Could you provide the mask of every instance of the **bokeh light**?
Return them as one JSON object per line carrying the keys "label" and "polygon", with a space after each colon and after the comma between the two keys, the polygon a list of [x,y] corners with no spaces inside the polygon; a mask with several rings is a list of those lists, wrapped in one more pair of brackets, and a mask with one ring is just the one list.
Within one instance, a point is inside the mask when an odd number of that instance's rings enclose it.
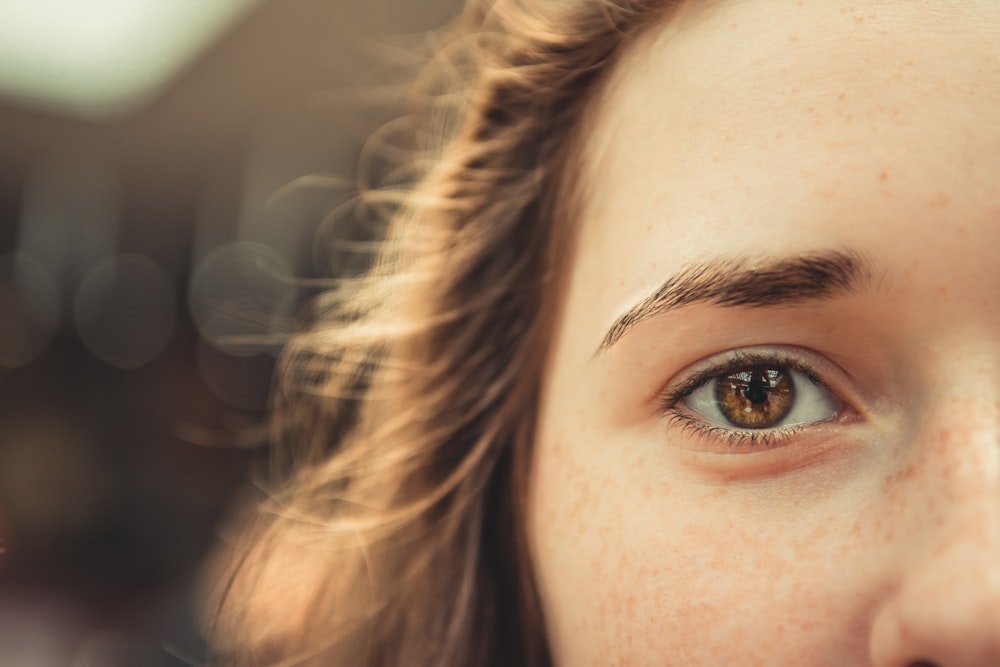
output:
{"label": "bokeh light", "polygon": [[139,255],[123,255],[102,262],[87,275],[78,288],[74,304],[74,320],[81,339],[92,354],[111,365],[123,369],[134,369],[144,366],[160,354],[172,336],[176,318],[175,290],[165,272],[149,259]]}
{"label": "bokeh light", "polygon": [[232,355],[254,355],[274,351],[291,328],[295,318],[299,291],[288,263],[272,247],[252,242],[235,242],[217,249],[202,260],[191,279],[189,297],[192,318],[201,336],[215,347]]}

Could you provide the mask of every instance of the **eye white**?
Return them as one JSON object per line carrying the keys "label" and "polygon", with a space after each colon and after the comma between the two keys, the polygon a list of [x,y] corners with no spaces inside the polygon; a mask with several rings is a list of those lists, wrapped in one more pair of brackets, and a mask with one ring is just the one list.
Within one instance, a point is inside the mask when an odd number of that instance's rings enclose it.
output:
{"label": "eye white", "polygon": [[[800,372],[789,369],[784,369],[790,378],[793,389],[792,399],[793,404],[787,415],[779,422],[768,428],[778,428],[817,423],[833,419],[838,413],[838,403],[834,396],[826,389],[814,382],[807,376]],[[683,401],[693,411],[697,413],[714,426],[744,430],[754,430],[733,423],[725,417],[716,399],[716,394],[719,378],[714,378],[691,392]]]}

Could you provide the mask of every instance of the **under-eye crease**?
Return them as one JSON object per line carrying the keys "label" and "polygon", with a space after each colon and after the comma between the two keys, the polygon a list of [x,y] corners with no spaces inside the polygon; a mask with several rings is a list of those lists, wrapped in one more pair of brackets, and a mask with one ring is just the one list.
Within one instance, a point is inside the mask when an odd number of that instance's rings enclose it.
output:
{"label": "under-eye crease", "polygon": [[785,445],[808,429],[836,420],[845,411],[845,404],[821,377],[821,373],[799,353],[780,348],[733,351],[697,365],[661,390],[657,396],[658,413],[667,420],[669,427],[697,440],[706,448],[721,447],[724,451],[734,453]]}

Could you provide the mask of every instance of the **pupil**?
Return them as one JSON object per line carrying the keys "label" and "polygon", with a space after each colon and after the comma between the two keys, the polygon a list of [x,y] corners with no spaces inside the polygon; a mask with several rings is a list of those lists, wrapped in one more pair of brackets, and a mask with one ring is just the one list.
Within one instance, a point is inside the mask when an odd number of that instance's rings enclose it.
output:
{"label": "pupil", "polygon": [[756,405],[762,404],[768,400],[770,384],[762,374],[753,374],[744,391],[744,397],[752,403]]}

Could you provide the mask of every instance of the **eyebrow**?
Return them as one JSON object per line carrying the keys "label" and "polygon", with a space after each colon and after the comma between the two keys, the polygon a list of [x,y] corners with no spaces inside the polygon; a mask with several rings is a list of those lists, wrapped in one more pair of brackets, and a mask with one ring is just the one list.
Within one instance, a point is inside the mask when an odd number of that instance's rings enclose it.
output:
{"label": "eyebrow", "polygon": [[604,352],[640,323],[680,307],[698,303],[723,307],[743,307],[756,308],[795,305],[832,298],[858,292],[872,285],[876,275],[872,261],[858,251],[830,250],[792,256],[766,259],[747,257],[724,258],[689,265],[666,280],[663,284],[617,319],[604,337],[597,352]]}

